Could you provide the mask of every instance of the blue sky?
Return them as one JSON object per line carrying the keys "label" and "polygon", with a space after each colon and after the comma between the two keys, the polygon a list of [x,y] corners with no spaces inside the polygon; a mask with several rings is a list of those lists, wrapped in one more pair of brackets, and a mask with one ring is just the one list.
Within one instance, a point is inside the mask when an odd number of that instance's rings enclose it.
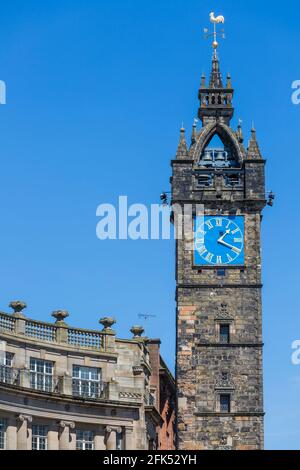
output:
{"label": "blue sky", "polygon": [[130,327],[139,322],[138,313],[149,313],[157,317],[146,322],[146,335],[162,338],[162,352],[171,368],[174,361],[175,317],[174,245],[172,241],[99,241],[96,237],[96,206],[104,202],[116,203],[119,195],[128,195],[128,202],[157,203],[162,189],[169,190],[170,162],[176,150],[181,122],[185,124],[188,136],[198,108],[197,93],[202,71],[210,72],[211,45],[202,39],[202,28],[209,25],[208,15],[211,10],[225,15],[227,38],[219,50],[223,76],[230,70],[235,91],[235,126],[238,118],[242,119],[246,141],[253,119],[262,151],[267,160],[267,189],[272,189],[277,197],[274,208],[265,210],[263,225],[264,304],[266,447],[275,449],[298,448],[300,439],[299,420],[300,367],[291,365],[291,342],[300,338],[299,290],[299,137],[300,107],[291,104],[291,82],[300,78],[298,45],[300,37],[296,2],[247,1],[153,0],[147,3],[135,0],[87,1],[1,1],[0,30],[0,78],[7,84],[7,104],[0,107],[1,143],[1,199],[1,282],[0,309],[6,310],[10,299],[24,299],[28,304],[27,316],[50,321],[50,313],[59,307],[70,310],[69,323],[88,328],[97,328],[100,316],[111,315],[116,316],[118,336],[128,336]]}

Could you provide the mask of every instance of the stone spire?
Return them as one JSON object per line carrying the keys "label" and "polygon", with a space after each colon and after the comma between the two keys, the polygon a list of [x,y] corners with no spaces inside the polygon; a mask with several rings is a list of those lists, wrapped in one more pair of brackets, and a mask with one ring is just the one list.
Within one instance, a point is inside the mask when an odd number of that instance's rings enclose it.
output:
{"label": "stone spire", "polygon": [[222,78],[220,70],[219,61],[216,51],[214,51],[212,62],[212,68],[210,78],[209,88],[214,89],[222,89],[223,85]]}
{"label": "stone spire", "polygon": [[256,131],[253,124],[251,131],[251,135],[247,151],[247,158],[249,159],[253,159],[262,158],[262,156],[257,142],[256,135]]}
{"label": "stone spire", "polygon": [[177,150],[176,157],[178,159],[184,159],[188,158],[188,148],[185,136],[185,130],[183,126],[182,126],[180,130],[180,138]]}

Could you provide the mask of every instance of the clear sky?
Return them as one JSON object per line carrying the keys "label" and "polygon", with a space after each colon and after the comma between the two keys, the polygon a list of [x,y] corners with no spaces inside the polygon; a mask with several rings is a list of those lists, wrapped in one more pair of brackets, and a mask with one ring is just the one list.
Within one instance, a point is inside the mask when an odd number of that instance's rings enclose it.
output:
{"label": "clear sky", "polygon": [[0,310],[6,310],[10,299],[22,299],[28,303],[27,315],[37,319],[52,321],[50,314],[56,308],[69,309],[69,323],[87,328],[98,328],[98,319],[106,314],[116,316],[118,336],[128,337],[130,326],[139,322],[138,313],[157,315],[145,323],[147,336],[162,338],[162,352],[171,368],[174,362],[175,320],[174,242],[167,241],[101,241],[96,238],[96,207],[103,202],[116,203],[119,195],[128,195],[129,203],[157,203],[161,190],[169,190],[170,162],[176,151],[180,126],[183,121],[188,135],[198,108],[197,93],[202,71],[210,72],[211,45],[202,39],[202,28],[209,25],[209,11],[225,15],[227,38],[219,50],[223,76],[230,70],[235,91],[235,127],[238,118],[242,118],[246,142],[253,119],[261,148],[267,160],[267,189],[272,189],[277,197],[274,208],[265,208],[263,230],[265,376],[266,448],[300,448],[300,368],[291,364],[291,342],[300,337],[299,292],[299,137],[300,107],[291,104],[291,82],[300,78],[298,46],[300,39],[298,2],[249,1],[161,0],[144,1],[132,0],[71,0],[1,1],[0,28],[0,78],[7,84],[7,104],[0,107],[1,145],[1,198],[1,281]]}

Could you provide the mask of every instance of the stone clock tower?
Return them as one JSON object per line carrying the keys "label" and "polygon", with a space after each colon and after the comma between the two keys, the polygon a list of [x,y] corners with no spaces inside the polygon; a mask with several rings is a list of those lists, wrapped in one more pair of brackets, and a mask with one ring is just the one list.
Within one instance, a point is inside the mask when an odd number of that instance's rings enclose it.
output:
{"label": "stone clock tower", "polygon": [[[193,206],[194,247],[184,238],[177,241],[176,254],[177,348],[176,374],[177,378],[177,420],[178,448],[187,450],[224,449],[250,450],[263,448],[263,389],[262,356],[261,243],[260,238],[262,211],[266,203],[264,167],[265,163],[256,140],[256,131],[252,129],[248,148],[244,147],[241,123],[235,131],[230,125],[234,110],[232,105],[233,91],[230,76],[223,83],[215,43],[211,73],[208,81],[202,76],[199,92],[200,105],[198,115],[202,125],[199,131],[195,123],[192,130],[191,145],[187,145],[183,127],[176,156],[172,163],[172,204]],[[202,214],[197,213],[196,205],[203,205]]]}

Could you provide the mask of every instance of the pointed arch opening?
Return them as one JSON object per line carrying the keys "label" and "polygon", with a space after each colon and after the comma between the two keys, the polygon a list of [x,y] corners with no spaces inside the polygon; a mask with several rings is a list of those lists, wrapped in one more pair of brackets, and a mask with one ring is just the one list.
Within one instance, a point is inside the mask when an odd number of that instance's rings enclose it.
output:
{"label": "pointed arch opening", "polygon": [[215,127],[207,137],[200,151],[200,155],[198,165],[208,168],[210,167],[217,168],[236,168],[240,167],[240,163],[239,152],[236,143],[230,134],[222,127]]}

